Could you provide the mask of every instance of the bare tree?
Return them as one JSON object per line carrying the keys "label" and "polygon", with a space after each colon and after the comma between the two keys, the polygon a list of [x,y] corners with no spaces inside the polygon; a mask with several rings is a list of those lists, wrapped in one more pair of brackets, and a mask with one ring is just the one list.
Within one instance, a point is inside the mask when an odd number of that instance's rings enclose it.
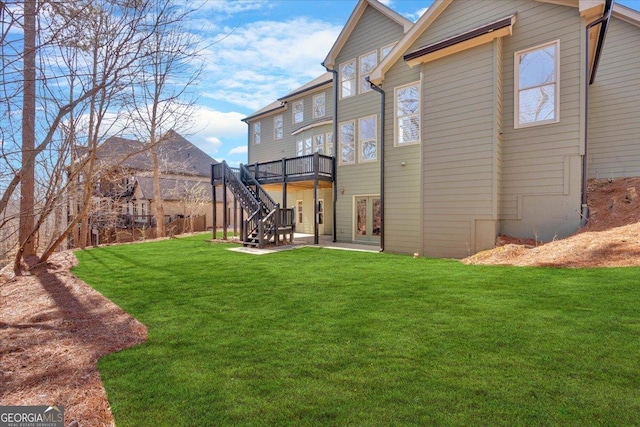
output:
{"label": "bare tree", "polygon": [[189,124],[195,104],[196,96],[190,92],[199,76],[201,68],[197,63],[199,57],[198,40],[183,28],[183,24],[194,11],[181,9],[174,2],[159,2],[152,17],[147,24],[153,32],[146,40],[146,53],[139,79],[133,82],[134,101],[131,105],[132,115],[135,119],[135,127],[139,140],[148,141],[152,163],[154,186],[154,201],[157,226],[157,236],[162,238],[165,234],[163,202],[160,189],[161,162],[158,156],[158,146],[162,134],[170,129],[183,129]]}

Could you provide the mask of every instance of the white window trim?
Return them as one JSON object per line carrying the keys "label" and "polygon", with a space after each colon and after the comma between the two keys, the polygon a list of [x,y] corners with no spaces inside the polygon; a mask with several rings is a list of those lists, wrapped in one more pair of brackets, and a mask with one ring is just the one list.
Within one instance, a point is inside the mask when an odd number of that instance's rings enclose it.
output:
{"label": "white window trim", "polygon": [[382,60],[387,56],[383,56],[383,52],[385,49],[389,49],[389,53],[391,52],[397,43],[398,42],[394,42],[392,43],[381,47],[379,53],[380,62],[382,62]]}
{"label": "white window trim", "polygon": [[[378,159],[378,151],[379,147],[378,140],[378,130],[377,115],[371,115],[369,116],[362,117],[358,119],[358,143],[360,154],[359,160],[363,163],[367,163],[376,162]],[[367,119],[374,119],[374,123],[375,135],[373,140],[376,144],[376,157],[373,159],[363,159],[364,151],[364,142],[361,138],[362,134],[361,133],[362,127],[361,122]]]}
{"label": "white window trim", "polygon": [[[295,101],[292,104],[292,124],[296,124],[304,122],[304,99],[299,99],[301,100]],[[295,109],[296,104],[301,104],[302,108],[302,117],[300,121],[296,121],[296,107]]]}
{"label": "white window trim", "polygon": [[[324,92],[323,92],[313,96],[312,101],[312,109],[313,107],[312,115],[314,119],[319,118],[326,116],[326,97]],[[323,108],[324,110],[322,115],[316,115],[316,99],[320,97],[323,97],[324,101],[324,105]]]}
{"label": "white window trim", "polygon": [[[558,39],[553,41],[541,44],[533,47],[518,51],[514,53],[514,128],[517,129],[556,123],[560,122],[560,40]],[[520,107],[519,68],[519,56],[552,45],[556,45],[556,52],[554,76],[554,119],[543,120],[529,123],[520,123]]]}
{"label": "white window trim", "polygon": [[[358,71],[358,93],[362,94],[367,93],[372,91],[370,85],[365,85],[366,89],[363,91],[364,77],[369,75],[372,70],[377,66],[378,62],[378,53],[376,49],[360,56],[358,59],[357,67]],[[369,72],[369,74],[363,74],[362,69],[362,59],[372,54],[376,57],[374,66]]]}
{"label": "white window trim", "polygon": [[[339,91],[340,99],[351,98],[349,97],[355,96],[358,92],[358,86],[357,88],[358,80],[358,62],[356,58],[354,58],[344,62],[340,64],[338,69],[339,71]],[[353,85],[354,83],[352,94],[345,96],[343,94],[343,90],[342,86],[343,82],[341,70],[342,70],[343,65],[347,64],[353,62],[354,64],[354,70]]]}
{"label": "white window trim", "polygon": [[[340,136],[338,139],[339,145],[337,150],[334,149],[336,154],[338,154],[339,164],[342,165],[351,165],[356,164],[357,156],[357,138],[356,131],[357,133],[356,123],[355,119],[339,123],[338,132]],[[341,135],[342,135],[341,129],[343,124],[352,124],[354,131],[353,139],[354,155],[354,160],[351,162],[344,162],[342,154],[342,146],[343,144]]]}
{"label": "white window trim", "polygon": [[[394,123],[394,147],[401,147],[417,145],[421,144],[422,132],[422,113],[421,86],[421,81],[419,80],[411,83],[400,86],[394,88],[394,99],[393,97],[394,107],[393,115]],[[399,143],[399,128],[397,106],[397,95],[398,91],[411,86],[418,86],[418,102],[419,108],[418,112],[419,124],[418,140],[413,142]]]}
{"label": "white window trim", "polygon": [[296,156],[299,157],[304,155],[304,143],[303,139],[300,139],[296,141]]}
{"label": "white window trim", "polygon": [[[334,141],[333,132],[328,132],[326,133],[325,134],[325,139],[326,155],[330,156],[335,157],[335,146]],[[331,150],[329,150],[329,147],[331,147]]]}
{"label": "white window trim", "polygon": [[[283,115],[279,115],[274,117],[274,140],[279,140],[283,138],[284,134],[284,120]],[[278,138],[277,132],[276,121],[279,117],[280,118],[281,130],[281,134]]]}
{"label": "white window trim", "polygon": [[258,121],[253,124],[253,144],[258,146],[261,142],[261,122]]}

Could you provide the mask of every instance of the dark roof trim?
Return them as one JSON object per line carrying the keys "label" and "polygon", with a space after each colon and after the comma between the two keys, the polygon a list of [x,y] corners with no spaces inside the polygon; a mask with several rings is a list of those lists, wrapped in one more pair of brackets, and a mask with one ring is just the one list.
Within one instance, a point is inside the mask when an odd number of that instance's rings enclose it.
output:
{"label": "dark roof trim", "polygon": [[413,52],[407,54],[403,56],[404,61],[409,61],[438,51],[475,38],[492,32],[501,29],[511,26],[513,23],[514,14],[465,33],[454,36],[448,39],[425,46]]}
{"label": "dark roof trim", "polygon": [[321,82],[312,86],[308,87],[305,88],[296,92],[291,93],[282,98],[278,98],[278,101],[284,101],[291,98],[304,93],[318,88],[333,82],[333,78],[330,79],[325,81]]}
{"label": "dark roof trim", "polygon": [[242,121],[246,123],[247,123],[247,121],[255,119],[272,113],[281,109],[285,110],[285,106],[286,105],[282,104],[270,110],[260,112],[251,116],[246,117],[240,120]]}

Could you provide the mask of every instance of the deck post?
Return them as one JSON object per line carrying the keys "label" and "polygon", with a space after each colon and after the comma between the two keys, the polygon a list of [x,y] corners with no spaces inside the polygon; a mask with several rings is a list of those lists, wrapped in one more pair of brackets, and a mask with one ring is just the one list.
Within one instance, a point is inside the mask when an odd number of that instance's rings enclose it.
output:
{"label": "deck post", "polygon": [[316,151],[313,156],[314,183],[314,244],[318,245],[319,241],[319,226],[318,222],[319,212],[319,164],[319,153]]}
{"label": "deck post", "polygon": [[238,212],[237,199],[238,198],[234,197],[233,202],[233,233],[237,238],[237,222]]}
{"label": "deck post", "polygon": [[[227,213],[228,209],[227,204],[227,181],[226,172],[223,175],[223,192],[222,196],[223,212],[223,240],[227,240],[227,236],[228,222]],[[225,165],[226,170],[226,161],[222,161]]]}
{"label": "deck post", "polygon": [[287,206],[287,185],[286,166],[286,157],[282,159],[282,205],[285,209]]}
{"label": "deck post", "polygon": [[276,209],[274,221],[275,233],[274,239],[276,247],[277,246],[279,245],[280,217],[280,203],[276,204]]}
{"label": "deck post", "polygon": [[213,235],[212,239],[215,240],[217,239],[217,202],[216,191],[217,189],[215,183],[214,185],[215,179],[214,171],[215,169],[215,165],[212,165],[212,192],[213,210],[212,214],[213,228]]}

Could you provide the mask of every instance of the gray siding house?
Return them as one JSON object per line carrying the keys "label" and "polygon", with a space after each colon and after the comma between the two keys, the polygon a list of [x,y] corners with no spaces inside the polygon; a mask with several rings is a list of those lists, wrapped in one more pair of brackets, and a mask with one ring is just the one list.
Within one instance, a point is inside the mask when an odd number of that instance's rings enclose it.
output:
{"label": "gray siding house", "polygon": [[[438,0],[413,24],[375,0],[360,0],[323,64],[334,78],[321,87],[336,103],[325,102],[326,121],[317,123],[325,136],[331,132],[337,165],[332,187],[333,203],[324,203],[324,218],[334,207],[335,227],[323,230],[340,242],[371,242],[385,251],[458,258],[492,247],[498,234],[549,240],[574,233],[587,218],[586,179],[640,175],[640,13],[607,0]],[[249,160],[258,163],[301,153],[295,133],[313,124],[313,119],[290,128],[295,100],[303,99],[305,121],[318,79],[245,119],[249,126]],[[271,115],[284,116],[282,143],[267,149],[263,128],[273,134]],[[254,125],[259,122],[261,148],[256,148]],[[300,194],[301,208],[304,218],[306,194]],[[313,152],[316,133],[309,132]]]}

